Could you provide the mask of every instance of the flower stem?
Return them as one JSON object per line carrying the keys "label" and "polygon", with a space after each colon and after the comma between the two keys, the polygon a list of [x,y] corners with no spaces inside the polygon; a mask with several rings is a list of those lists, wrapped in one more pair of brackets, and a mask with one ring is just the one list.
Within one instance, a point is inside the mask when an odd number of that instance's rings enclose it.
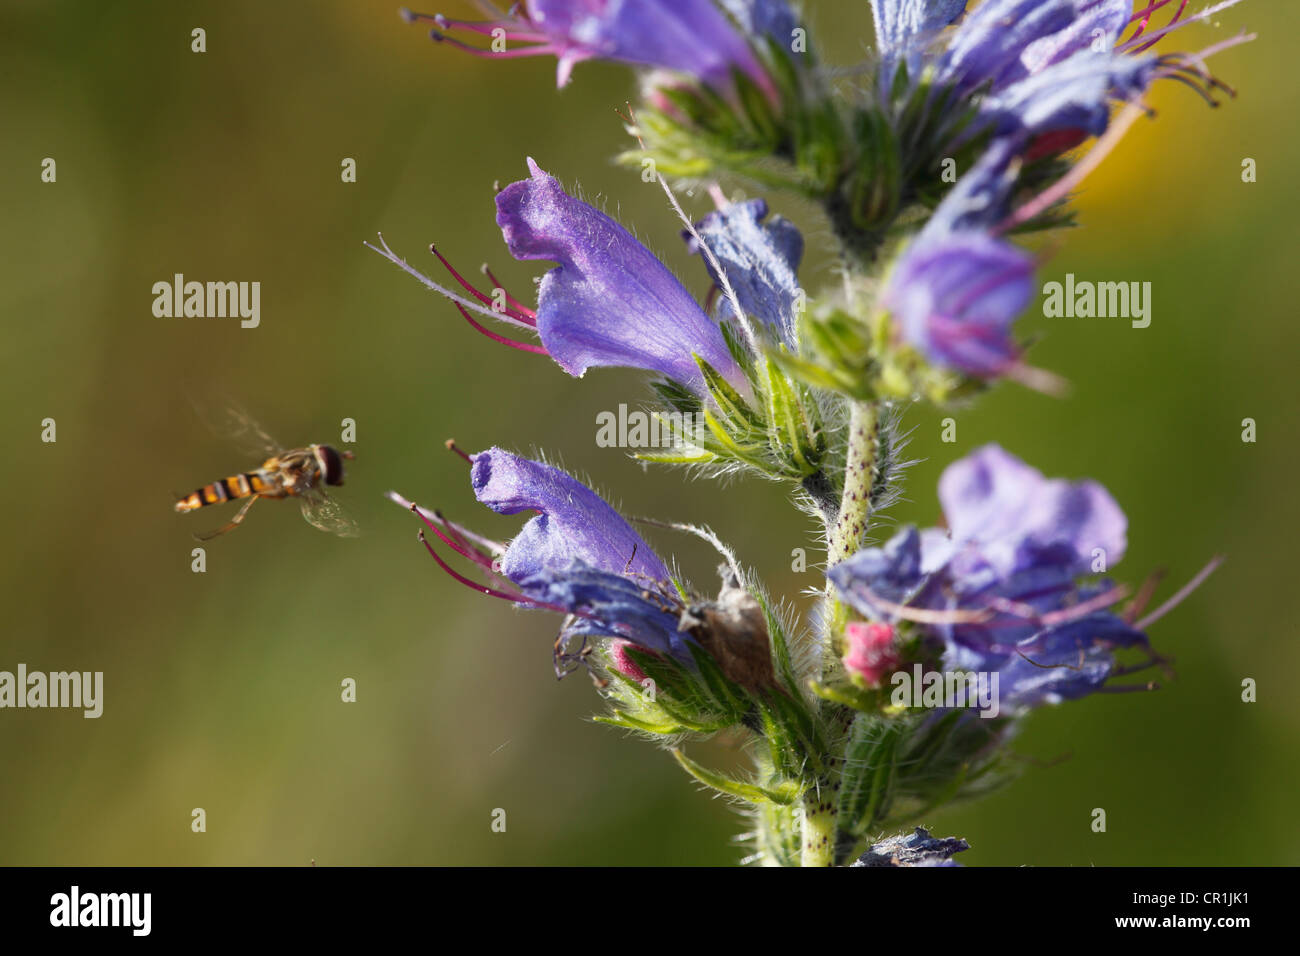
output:
{"label": "flower stem", "polygon": [[856,552],[866,531],[870,510],[876,448],[878,419],[876,407],[872,402],[854,401],[851,406],[847,443],[844,485],[837,517],[828,537],[828,566],[832,566],[846,559]]}
{"label": "flower stem", "polygon": [[814,787],[804,796],[803,811],[800,865],[804,867],[827,867],[832,865],[836,838],[836,817],[834,804]]}
{"label": "flower stem", "polygon": [[[827,568],[832,567],[856,553],[867,530],[870,517],[875,458],[878,444],[878,410],[874,402],[854,401],[851,406],[847,443],[844,481],[839,508],[834,521],[828,530]],[[847,609],[836,597],[834,586],[827,582],[828,613],[825,620],[827,629],[824,644],[823,674],[834,667],[839,651],[839,636],[847,619]]]}

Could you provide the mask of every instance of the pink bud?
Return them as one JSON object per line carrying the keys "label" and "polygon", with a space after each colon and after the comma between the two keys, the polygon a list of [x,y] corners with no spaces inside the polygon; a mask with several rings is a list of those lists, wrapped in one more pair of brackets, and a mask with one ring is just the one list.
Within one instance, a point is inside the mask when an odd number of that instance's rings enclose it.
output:
{"label": "pink bud", "polygon": [[869,686],[878,686],[886,676],[898,668],[900,661],[894,645],[894,630],[889,624],[876,622],[850,622],[845,629],[846,650],[843,660],[845,668],[856,682]]}
{"label": "pink bud", "polygon": [[630,641],[619,639],[613,639],[610,646],[610,661],[615,670],[639,683],[646,680],[647,676],[642,670],[631,658],[627,653],[627,648],[634,645]]}

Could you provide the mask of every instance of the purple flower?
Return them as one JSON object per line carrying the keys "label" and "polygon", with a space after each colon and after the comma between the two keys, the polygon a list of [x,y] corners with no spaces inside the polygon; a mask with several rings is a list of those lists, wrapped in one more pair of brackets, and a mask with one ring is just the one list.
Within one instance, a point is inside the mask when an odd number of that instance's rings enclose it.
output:
{"label": "purple flower", "polygon": [[975,9],[956,30],[937,65],[937,82],[956,86],[960,93],[967,93],[984,84],[991,84],[995,88],[1025,74],[1021,56],[1035,43],[1071,28],[1078,16],[1082,0],[987,0]]}
{"label": "purple flower", "polygon": [[1115,672],[1114,648],[1147,645],[1147,636],[1109,609],[1120,595],[1108,582],[1079,583],[1078,579],[1114,564],[1124,553],[1126,520],[1115,501],[1097,482],[1051,480],[993,444],[951,465],[940,478],[939,497],[950,530],[905,528],[883,547],[865,549],[827,572],[845,600],[867,617],[892,623],[912,622],[924,637],[941,647],[944,669],[998,673],[1004,710],[1014,712],[1044,703],[1082,696],[1100,689]]}
{"label": "purple flower", "polygon": [[[590,59],[603,59],[641,66],[667,69],[693,76],[716,88],[729,88],[733,69],[745,73],[766,90],[771,84],[744,35],[711,0],[526,0],[501,19],[472,22],[404,12],[407,19],[435,22],[432,37],[485,57],[510,58],[534,55],[554,55],[557,59],[557,86],[564,87],[577,63]],[[794,19],[781,0],[735,3],[744,16],[745,25],[761,28],[779,28]],[[439,31],[460,29],[491,37],[495,43],[486,49],[469,46]]]}
{"label": "purple flower", "polygon": [[987,231],[1006,215],[1016,172],[1013,162],[1020,145],[1006,138],[995,140],[941,202],[917,237],[903,250],[889,275],[881,301],[892,312],[902,337],[935,364],[973,376],[989,378],[1020,369],[1018,348],[1011,336],[1011,326],[1035,294],[1034,261],[1027,253]]}
{"label": "purple flower", "polygon": [[682,608],[666,565],[610,505],[585,485],[559,469],[494,448],[467,457],[471,462],[471,480],[476,499],[501,514],[536,513],[508,544],[489,541],[390,492],[390,499],[416,512],[443,544],[478,566],[489,579],[503,579],[500,586],[483,586],[453,569],[426,540],[426,545],[443,570],[476,590],[530,608],[546,609],[569,615],[556,650],[557,664],[574,659],[563,647],[571,636],[616,638],[690,663],[689,636],[677,629]]}
{"label": "purple flower", "polygon": [[[745,313],[755,318],[791,350],[797,349],[796,307],[800,292],[796,275],[803,253],[803,238],[797,226],[778,215],[763,223],[769,209],[763,198],[725,205],[696,224],[696,230],[716,258]],[[691,253],[702,254],[699,243],[688,233],[684,233]],[[718,278],[706,259],[706,267],[717,285]],[[730,303],[724,297],[721,307],[730,314]]]}
{"label": "purple flower", "polygon": [[[1106,129],[1111,102],[1134,100],[1158,78],[1172,76],[1190,84],[1212,102],[1211,90],[1224,87],[1204,71],[1201,61],[1210,53],[1250,38],[1238,36],[1192,58],[1176,54],[1156,58],[1139,55],[1172,31],[1240,2],[1227,0],[1182,20],[1187,3],[1183,0],[1166,26],[1148,31],[1153,14],[1166,2],[1153,4],[1133,15],[1131,0],[984,0],[949,35],[945,49],[925,55],[925,49],[940,29],[960,12],[960,5],[939,0],[875,0],[876,18],[886,85],[891,81],[894,62],[904,58],[915,84],[925,62],[933,69],[932,83],[953,88],[960,97],[976,97],[980,121],[967,128],[966,136],[991,128],[999,135],[1013,135],[1033,158],[1070,147]],[[1139,22],[1127,41],[1120,39],[1127,23]]]}
{"label": "purple flower", "polygon": [[519,260],[549,260],[560,264],[542,279],[535,324],[545,350],[566,372],[579,377],[590,367],[623,366],[657,372],[701,392],[704,380],[694,357],[700,356],[742,392],[749,391],[743,373],[729,350],[721,330],[666,267],[617,222],[590,205],[568,195],[556,180],[528,159],[531,178],[507,186],[497,195],[497,220],[512,255]]}
{"label": "purple flower", "polygon": [[881,77],[882,83],[887,86],[891,83],[898,61],[906,62],[910,71],[915,72],[920,51],[939,30],[956,20],[966,9],[966,0],[871,0],[878,49],[884,65]]}
{"label": "purple flower", "polygon": [[1035,292],[1033,259],[1017,247],[977,231],[922,235],[905,250],[893,268],[882,301],[895,318],[903,338],[934,363],[976,377],[992,377],[1007,373],[1018,361],[1018,350],[1009,332],[1014,321],[1030,302]]}
{"label": "purple flower", "polygon": [[499,564],[502,574],[518,584],[546,571],[562,569],[578,559],[593,569],[628,576],[639,575],[656,582],[670,580],[669,570],[624,519],[596,493],[565,472],[541,462],[526,459],[494,447],[472,456],[471,481],[477,500],[498,513],[509,515],[525,511],[537,512],[510,543]]}

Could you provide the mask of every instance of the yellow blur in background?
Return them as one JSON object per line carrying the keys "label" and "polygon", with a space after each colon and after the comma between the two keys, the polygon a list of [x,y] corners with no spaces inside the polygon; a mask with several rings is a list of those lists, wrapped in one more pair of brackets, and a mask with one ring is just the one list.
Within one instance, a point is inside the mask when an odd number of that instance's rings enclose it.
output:
{"label": "yellow blur in background", "polygon": [[[549,655],[558,620],[473,594],[440,573],[416,540],[414,519],[381,497],[390,487],[499,538],[520,526],[475,505],[466,468],[441,442],[549,452],[635,514],[708,523],[790,601],[819,584],[813,530],[771,483],[699,483],[595,445],[596,413],[647,398],[638,374],[598,370],[578,382],[544,359],[498,347],[470,330],[452,308],[361,245],[378,231],[419,268],[436,271],[430,241],[470,273],[485,260],[521,299],[546,266],[511,262],[494,223],[493,186],[524,177],[527,155],[635,230],[701,297],[708,285],[661,193],[609,159],[629,144],[615,111],[636,94],[632,74],[609,64],[581,64],[569,88],[556,92],[551,59],[487,63],[432,44],[389,3],[7,3],[0,10],[3,61],[0,237],[6,517],[0,669],[104,671],[103,717],[62,710],[0,710],[0,864],[728,864],[743,856],[736,812],[689,781],[666,754],[585,719],[601,705],[585,676],[555,682]],[[1298,737],[1295,445],[1297,93],[1284,4],[1252,0],[1165,40],[1162,50],[1200,49],[1247,25],[1261,38],[1211,61],[1241,97],[1216,111],[1175,83],[1154,91],[1155,121],[1141,121],[1078,195],[1080,229],[1051,237],[1040,280],[1151,281],[1152,325],[1138,331],[1122,320],[1025,317],[1020,331],[1041,337],[1028,358],[1074,383],[1060,400],[1004,384],[957,416],[957,443],[940,442],[942,412],[920,405],[908,412],[918,464],[888,524],[936,521],[935,480],[945,464],[992,440],[1052,475],[1096,477],[1128,512],[1130,548],[1116,575],[1133,583],[1165,566],[1168,593],[1219,551],[1229,560],[1203,589],[1151,631],[1156,648],[1177,658],[1178,678],[1153,694],[1101,695],[1032,715],[1017,743],[1025,773],[1002,792],[926,820],[936,833],[968,838],[967,864],[1294,864],[1300,845],[1294,818]],[[192,533],[227,521],[235,506],[176,516],[171,495],[255,465],[204,431],[186,398],[216,391],[235,395],[286,443],[338,442],[343,418],[357,422],[356,456],[339,496],[365,527],[361,539],[338,540],[309,528],[292,503],[261,503],[240,530],[206,545],[206,573],[192,572]],[[261,282],[261,323],[154,317],[152,285],[179,273],[196,280]],[[872,40],[868,6],[813,1],[805,17],[826,61],[851,63]],[[770,203],[803,227],[809,248],[801,281],[810,290],[834,281],[832,237],[813,209],[776,194]],[[714,555],[693,540],[656,532],[650,539],[704,590],[714,589]],[[731,761],[728,740],[693,749],[704,762]],[[795,548],[809,548],[809,571],[791,571]],[[1258,703],[1240,701],[1244,678],[1258,681]],[[57,421],[57,443],[41,442],[43,419]],[[57,161],[57,182],[40,181],[44,158]],[[193,28],[206,30],[206,53],[191,52]],[[1244,418],[1256,420],[1258,441],[1241,442]],[[1107,833],[1090,829],[1096,807],[1106,809]],[[206,833],[191,832],[193,809],[206,811]],[[1241,181],[1245,158],[1256,160],[1257,183]],[[356,160],[356,183],[340,178],[344,159]],[[340,700],[346,678],[356,681],[356,703]]]}

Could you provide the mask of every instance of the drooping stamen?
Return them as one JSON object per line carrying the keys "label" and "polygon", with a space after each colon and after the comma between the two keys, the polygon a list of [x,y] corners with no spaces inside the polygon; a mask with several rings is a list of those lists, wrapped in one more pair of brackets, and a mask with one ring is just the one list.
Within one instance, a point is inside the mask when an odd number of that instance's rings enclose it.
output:
{"label": "drooping stamen", "polygon": [[[570,614],[595,620],[599,620],[596,616],[584,611],[570,609],[561,605],[534,600],[519,592],[509,592],[485,586],[459,573],[446,562],[430,544],[422,529],[418,534],[418,538],[442,570],[458,582],[480,593],[530,608],[549,610],[559,613]],[[411,510],[432,530],[438,531],[417,506],[413,505]]]}
{"label": "drooping stamen", "polygon": [[494,341],[522,351],[543,355],[550,355],[545,348],[539,344],[522,342],[517,341],[493,332],[477,322],[459,302],[454,303],[465,319],[474,329]]}
{"label": "drooping stamen", "polygon": [[[460,536],[454,526],[436,509],[431,513],[434,520],[430,520],[430,514],[423,509],[413,505],[411,509],[417,513],[428,527],[446,544],[454,551],[493,574],[497,573],[494,566],[493,557]],[[444,530],[439,529],[438,524],[442,525]]]}
{"label": "drooping stamen", "polygon": [[1176,607],[1196,590],[1225,560],[1226,556],[1217,555],[1183,587],[1153,612],[1140,620],[1135,625],[1138,630],[1144,630]]}
{"label": "drooping stamen", "polygon": [[531,325],[536,326],[536,312],[522,303],[510,294],[496,277],[488,265],[485,263],[481,266],[481,270],[493,285],[494,289],[500,289],[507,301],[515,311],[530,320]]}
{"label": "drooping stamen", "polygon": [[449,262],[438,250],[435,244],[430,244],[430,250],[460,285],[480,302],[489,307],[492,313],[500,317],[507,317],[524,326],[530,328],[535,327],[535,316],[527,316],[510,309],[499,310],[496,306],[496,300],[469,283]]}

